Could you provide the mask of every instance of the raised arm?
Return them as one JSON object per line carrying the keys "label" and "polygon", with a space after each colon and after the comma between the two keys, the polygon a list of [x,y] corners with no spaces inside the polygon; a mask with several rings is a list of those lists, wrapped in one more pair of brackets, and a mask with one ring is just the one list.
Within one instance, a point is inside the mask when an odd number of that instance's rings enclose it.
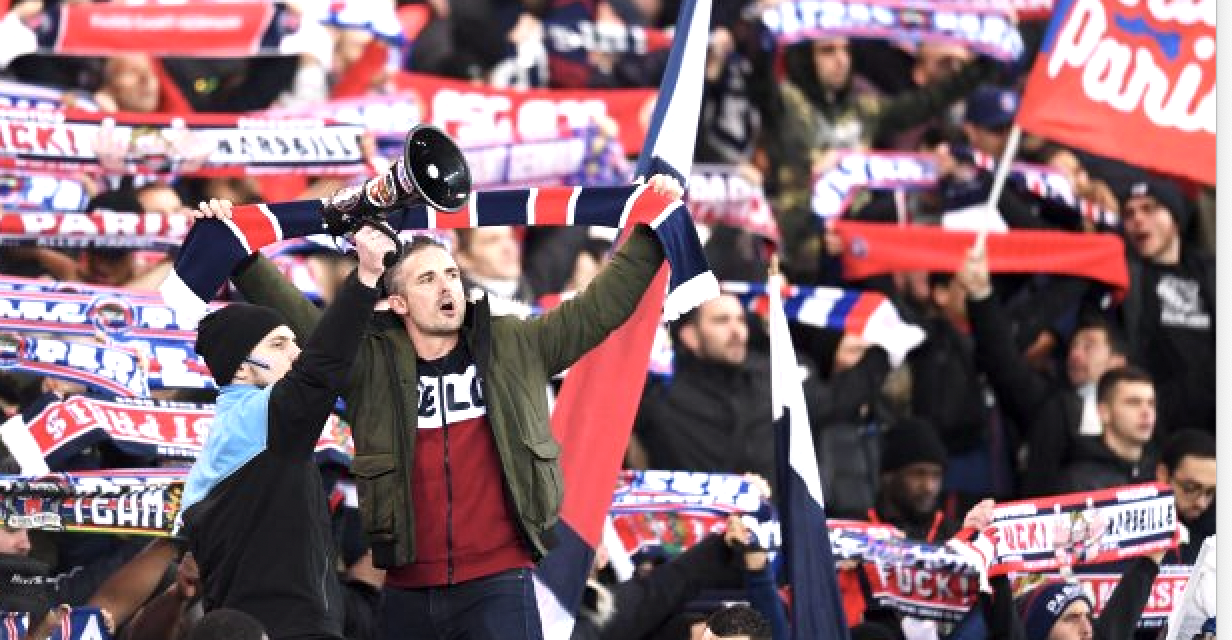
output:
{"label": "raised arm", "polygon": [[[563,303],[553,311],[528,322],[528,326],[540,350],[546,369],[554,373],[566,369],[626,321],[633,313],[664,261],[664,250],[654,232],[646,225],[639,224],[631,232],[627,241],[583,292]],[[648,184],[657,193],[678,199],[684,191],[678,182],[665,176],[654,176]]]}
{"label": "raised arm", "polygon": [[987,375],[998,400],[1017,424],[1025,426],[1031,424],[1033,418],[1050,395],[1050,386],[1043,376],[1032,369],[1015,345],[1008,317],[993,295],[986,251],[970,249],[963,264],[954,276],[966,295],[968,315],[974,336],[977,366]]}
{"label": "raised arm", "polygon": [[269,443],[272,451],[284,450],[295,455],[310,455],[324,423],[333,409],[336,399],[346,387],[359,345],[378,298],[376,285],[384,270],[383,257],[394,248],[392,240],[371,227],[364,227],[354,235],[359,257],[359,266],[338,291],[337,297],[322,316],[287,375],[274,385],[270,397]]}

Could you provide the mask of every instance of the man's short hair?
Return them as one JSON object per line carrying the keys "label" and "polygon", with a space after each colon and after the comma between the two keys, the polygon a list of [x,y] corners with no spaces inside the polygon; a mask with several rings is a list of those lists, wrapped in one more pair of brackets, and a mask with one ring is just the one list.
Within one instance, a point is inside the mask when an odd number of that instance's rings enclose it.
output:
{"label": "man's short hair", "polygon": [[747,636],[752,640],[772,640],[773,630],[770,624],[762,614],[748,605],[734,605],[719,609],[709,616],[706,623],[712,634],[720,638]]}
{"label": "man's short hair", "polygon": [[1189,457],[1216,459],[1216,440],[1209,432],[1191,428],[1179,430],[1168,436],[1161,451],[1160,462],[1164,464],[1170,474],[1175,472],[1184,458]]}
{"label": "man's short hair", "polygon": [[1097,387],[1097,402],[1102,403],[1107,403],[1119,385],[1126,382],[1133,382],[1149,384],[1153,386],[1153,378],[1144,370],[1132,365],[1127,365],[1106,371],[1100,378]]}
{"label": "man's short hair", "polygon": [[254,617],[240,610],[224,608],[220,608],[207,613],[191,628],[184,640],[263,640],[267,638],[262,624]]}
{"label": "man's short hair", "polygon": [[5,446],[3,443],[0,443],[0,475],[21,475],[21,466],[17,460]]}
{"label": "man's short hair", "polygon": [[1128,343],[1124,333],[1118,324],[1111,321],[1103,315],[1091,314],[1080,318],[1077,326],[1074,331],[1074,335],[1081,331],[1090,330],[1098,330],[1103,332],[1111,352],[1116,355],[1129,356],[1129,350]]}
{"label": "man's short hair", "polygon": [[476,228],[455,229],[455,236],[456,240],[455,251],[459,253],[468,253],[477,230]]}
{"label": "man's short hair", "polygon": [[[402,243],[403,250],[400,260],[387,270],[391,274],[402,268],[408,258],[418,251],[429,248],[438,248],[449,253],[449,247],[433,236],[425,234],[413,234],[410,240]],[[381,282],[387,294],[402,293],[392,284],[398,278],[381,278]]]}

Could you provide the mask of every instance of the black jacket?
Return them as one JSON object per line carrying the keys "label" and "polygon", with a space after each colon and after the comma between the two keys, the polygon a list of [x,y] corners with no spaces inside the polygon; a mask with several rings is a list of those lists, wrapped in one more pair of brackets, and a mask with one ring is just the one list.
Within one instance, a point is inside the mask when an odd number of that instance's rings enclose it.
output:
{"label": "black jacket", "polygon": [[930,316],[922,318],[921,323],[927,333],[927,339],[907,356],[912,372],[912,405],[915,416],[926,420],[934,426],[951,454],[969,452],[987,441],[990,417],[983,391],[984,385],[976,366],[972,341],[964,335],[945,317]]}
{"label": "black jacket", "polygon": [[1163,564],[1182,564],[1192,566],[1196,561],[1203,544],[1208,537],[1216,534],[1216,505],[1213,501],[1208,509],[1194,522],[1182,522],[1188,531],[1188,542],[1183,542],[1175,549],[1169,551],[1165,557]]}
{"label": "black jacket", "polygon": [[[346,384],[360,340],[377,298],[376,290],[363,285],[352,275],[340,290],[289,372],[271,388],[268,401],[267,439],[264,448],[248,462],[213,486],[202,500],[191,505],[184,513],[184,531],[200,569],[205,609],[236,608],[260,620],[271,639],[317,636],[341,637],[345,606],[335,572],[334,544],[330,516],[320,474],[313,457],[314,446],[342,388]],[[215,429],[240,428],[251,425],[238,420],[225,424],[215,423]]]}
{"label": "black jacket", "polygon": [[1102,436],[1082,436],[1077,439],[1072,463],[1066,468],[1058,490],[1064,493],[1094,490],[1154,481],[1155,461],[1153,453],[1148,449],[1138,461],[1130,462],[1117,457],[1103,442]]}
{"label": "black jacket", "polygon": [[[679,348],[676,353],[674,373],[669,382],[648,385],[637,414],[635,429],[647,452],[650,468],[688,471],[756,473],[772,484],[775,480],[775,452],[768,359],[751,351],[745,365],[739,367],[702,361]],[[817,386],[806,381],[806,398],[810,415],[817,414]]]}
{"label": "black jacket", "polygon": [[[1175,429],[1200,428],[1215,431],[1215,337],[1216,315],[1215,262],[1212,256],[1184,248],[1179,266],[1171,267],[1157,265],[1131,255],[1129,259],[1130,287],[1121,310],[1132,356],[1135,362],[1144,367],[1154,377],[1158,404],[1157,441]],[[1162,326],[1160,314],[1160,279],[1166,273],[1198,283],[1198,292],[1192,299],[1177,300],[1182,307],[1200,304],[1209,315],[1209,330],[1188,332]],[[1177,336],[1185,333],[1196,334],[1183,337],[1177,343]]]}
{"label": "black jacket", "polygon": [[610,617],[598,625],[585,604],[578,613],[571,640],[637,640],[652,637],[705,588],[736,589],[743,587],[744,572],[736,563],[743,560],[734,556],[721,535],[712,534],[670,561],[656,568],[647,577],[635,577],[610,588],[612,609]]}
{"label": "black jacket", "polygon": [[1044,375],[1031,368],[1017,346],[1010,318],[994,295],[982,300],[967,299],[967,310],[973,333],[977,367],[984,372],[1004,414],[1019,427],[1020,433],[1027,443],[1028,457],[1020,491],[1027,497],[1056,494],[1059,474],[1069,464],[1081,425],[1083,405],[1080,396],[1065,381]]}
{"label": "black jacket", "polygon": [[819,470],[826,499],[826,510],[830,517],[861,518],[874,503],[879,481],[882,432],[894,419],[881,397],[881,389],[890,370],[888,355],[882,347],[872,346],[855,366],[835,374],[825,384],[819,384],[819,410],[810,415]]}

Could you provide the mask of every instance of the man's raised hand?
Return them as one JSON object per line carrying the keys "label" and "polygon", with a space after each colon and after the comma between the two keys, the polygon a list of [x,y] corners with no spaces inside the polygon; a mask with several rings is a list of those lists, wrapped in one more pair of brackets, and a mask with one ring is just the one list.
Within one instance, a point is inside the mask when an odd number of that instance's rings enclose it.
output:
{"label": "man's raised hand", "polygon": [[661,174],[652,176],[648,181],[648,185],[656,194],[667,196],[673,199],[680,199],[684,193],[684,188],[674,177]]}
{"label": "man's raised hand", "polygon": [[193,219],[210,218],[215,218],[223,220],[230,220],[233,216],[232,209],[233,205],[230,200],[214,198],[208,201],[204,201],[200,202],[197,209],[193,211]]}
{"label": "man's raised hand", "polygon": [[359,259],[358,278],[365,286],[374,287],[385,270],[384,258],[387,253],[396,251],[396,247],[392,239],[385,234],[370,226],[364,225],[354,235],[354,241]]}

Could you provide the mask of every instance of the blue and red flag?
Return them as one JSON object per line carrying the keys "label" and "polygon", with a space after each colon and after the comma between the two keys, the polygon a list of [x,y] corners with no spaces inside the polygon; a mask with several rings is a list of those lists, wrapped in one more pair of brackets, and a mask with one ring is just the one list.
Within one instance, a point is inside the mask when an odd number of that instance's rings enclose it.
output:
{"label": "blue and red flag", "polygon": [[[558,544],[537,569],[537,593],[545,639],[569,638],[596,547],[599,542],[643,388],[655,333],[663,314],[664,293],[669,279],[665,267],[652,283],[631,319],[570,370],[552,417],[553,432],[562,447],[565,494],[558,531]],[[688,0],[681,6],[675,39],[647,137],[635,173],[642,178],[664,173],[675,176],[684,185],[690,174],[702,93],[712,0]],[[689,290],[698,279],[679,282],[683,274],[671,269],[672,290]],[[695,234],[679,234],[676,239],[688,245],[690,254],[701,249]],[[692,227],[687,220],[676,218],[663,224],[682,230]],[[681,206],[674,215],[688,215]]]}

